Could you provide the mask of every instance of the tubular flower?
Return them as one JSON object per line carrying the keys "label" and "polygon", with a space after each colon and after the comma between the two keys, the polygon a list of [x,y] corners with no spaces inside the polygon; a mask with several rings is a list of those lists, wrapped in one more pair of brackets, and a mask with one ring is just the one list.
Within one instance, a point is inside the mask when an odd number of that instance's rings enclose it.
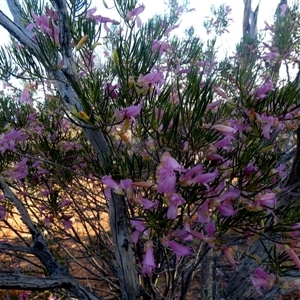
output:
{"label": "tubular flower", "polygon": [[157,174],[158,188],[158,192],[161,193],[167,192],[171,193],[175,192],[176,178],[176,176],[175,171],[179,171],[183,169],[182,168],[177,161],[173,158],[171,156],[169,152],[165,152],[162,156],[160,165],[158,166],[156,176]]}
{"label": "tubular flower", "polygon": [[112,179],[111,175],[106,175],[102,177],[102,183],[106,185],[106,187],[104,191],[105,195],[108,199],[111,199],[112,197],[112,193],[111,195],[112,188],[116,194],[123,194],[123,190],[122,188],[117,182]]}
{"label": "tubular flower", "polygon": [[276,276],[275,275],[266,273],[261,267],[258,267],[254,272],[254,274],[250,275],[250,280],[251,278],[252,283],[256,289],[256,290],[258,293],[258,294],[262,295],[261,288],[264,287],[268,289],[269,290],[272,288],[276,280]]}
{"label": "tubular flower", "polygon": [[210,128],[220,132],[221,133],[226,136],[233,136],[236,132],[237,130],[234,128],[229,126],[223,125],[214,125]]}
{"label": "tubular flower", "polygon": [[183,205],[185,202],[185,200],[177,194],[175,193],[171,193],[173,194],[168,195],[168,198],[170,205],[167,212],[167,218],[171,220],[175,219],[177,217],[178,211],[178,207],[179,205]]}
{"label": "tubular flower", "polygon": [[150,240],[146,245],[146,252],[144,258],[142,262],[142,269],[141,273],[143,274],[150,275],[153,273],[153,270],[156,266],[153,251],[153,244]]}
{"label": "tubular flower", "polygon": [[206,184],[212,181],[217,177],[218,173],[217,168],[214,172],[210,173],[203,173],[204,170],[203,169],[202,165],[198,165],[189,170],[183,175],[180,178],[180,182],[184,185],[190,185],[199,183],[204,184]]}
{"label": "tubular flower", "polygon": [[139,16],[143,11],[144,11],[145,7],[144,5],[140,5],[140,6],[135,8],[127,13],[126,19],[128,20],[132,20],[134,16],[135,17],[136,17],[137,24],[138,28],[140,28],[142,24],[142,22]]}
{"label": "tubular flower", "polygon": [[115,112],[115,116],[117,116],[121,118],[126,118],[124,117],[131,118],[132,118],[140,114],[142,106],[141,104],[137,104],[139,105],[135,105],[127,107],[119,111],[117,111]]}
{"label": "tubular flower", "polygon": [[173,251],[178,257],[184,256],[188,256],[188,255],[192,254],[192,252],[191,248],[189,248],[178,243],[174,241],[169,241],[168,239],[167,244]]}

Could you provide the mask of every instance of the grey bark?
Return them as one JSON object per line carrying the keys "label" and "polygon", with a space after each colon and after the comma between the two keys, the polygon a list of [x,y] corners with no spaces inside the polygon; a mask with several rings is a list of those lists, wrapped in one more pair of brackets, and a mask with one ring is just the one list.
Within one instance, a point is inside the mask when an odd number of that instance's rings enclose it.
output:
{"label": "grey bark", "polygon": [[[60,36],[60,48],[61,52],[56,56],[62,55],[64,62],[62,70],[51,69],[51,66],[46,65],[43,59],[37,44],[31,37],[30,33],[26,30],[22,24],[20,6],[18,0],[6,1],[10,4],[11,12],[15,20],[12,21],[0,10],[0,25],[2,26],[23,45],[28,48],[40,63],[43,64],[49,75],[55,82],[58,92],[70,111],[72,107],[76,107],[79,111],[82,110],[79,96],[74,88],[74,82],[77,86],[81,85],[76,73],[72,53],[73,48],[70,43],[71,38],[69,26],[67,23],[68,17],[67,5],[65,0],[55,0],[56,10],[58,15]],[[113,215],[110,219],[112,236],[116,244],[115,250],[116,260],[120,283],[121,287],[122,299],[137,299],[139,294],[137,274],[135,268],[131,246],[128,246],[128,251],[125,251],[118,243],[124,239],[124,235],[128,239],[127,225],[126,218],[126,204],[123,197],[121,200],[118,196],[114,196],[111,202],[111,211]],[[84,126],[84,131],[87,138],[94,148],[100,162],[105,169],[108,164],[111,148],[109,141],[100,129],[91,127]],[[43,237],[39,232],[35,238],[39,239]],[[51,262],[54,264],[54,270],[57,270],[55,262]],[[79,298],[82,299],[90,299],[88,298]],[[120,208],[121,212],[117,212]]]}
{"label": "grey bark", "polygon": [[134,260],[132,248],[130,243],[130,239],[128,231],[127,217],[126,210],[126,205],[124,197],[121,195],[115,194],[113,193],[111,201],[109,203],[110,227],[115,229],[112,233],[114,246],[115,246],[116,259],[119,265],[118,270],[118,274],[119,282],[122,293],[122,300],[132,300],[139,299],[139,289],[138,282],[136,278],[136,272],[135,267],[132,263]]}

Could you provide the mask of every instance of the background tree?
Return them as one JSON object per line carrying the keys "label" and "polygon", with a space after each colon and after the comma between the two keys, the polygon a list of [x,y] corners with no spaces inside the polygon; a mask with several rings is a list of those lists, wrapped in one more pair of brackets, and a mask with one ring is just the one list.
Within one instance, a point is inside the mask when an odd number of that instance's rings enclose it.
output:
{"label": "background tree", "polygon": [[[256,19],[258,8],[251,12],[251,1],[245,3],[244,36],[233,58],[217,59],[216,41],[226,31],[230,20],[230,7],[224,5],[213,10],[213,18],[204,24],[211,35],[210,41],[201,41],[190,27],[183,40],[171,34],[178,26],[182,14],[188,10],[186,4],[181,7],[175,0],[169,1],[169,13],[163,16],[155,16],[143,25],[140,18],[144,5],[137,6],[135,1],[113,1],[121,19],[117,20],[98,14],[88,1],[53,0],[45,5],[39,1],[24,1],[21,6],[16,0],[7,2],[15,21],[10,20],[0,11],[0,23],[12,36],[12,43],[0,51],[1,77],[7,86],[1,101],[0,153],[1,221],[5,230],[0,248],[3,252],[3,275],[0,281],[0,288],[44,291],[44,297],[55,297],[62,293],[82,299],[120,298],[125,299],[186,299],[193,284],[201,288],[201,298],[249,299],[274,296],[298,287],[300,262],[296,253],[299,223],[298,184],[298,150],[291,149],[294,132],[298,127],[298,82],[290,78],[289,65],[298,63],[299,41],[298,35],[299,17],[298,6],[280,2],[274,25],[265,26],[271,37],[257,36]],[[279,80],[279,69],[283,62],[287,65],[288,80]],[[80,279],[76,274],[77,270],[85,271]],[[109,215],[109,225],[101,220]]]}

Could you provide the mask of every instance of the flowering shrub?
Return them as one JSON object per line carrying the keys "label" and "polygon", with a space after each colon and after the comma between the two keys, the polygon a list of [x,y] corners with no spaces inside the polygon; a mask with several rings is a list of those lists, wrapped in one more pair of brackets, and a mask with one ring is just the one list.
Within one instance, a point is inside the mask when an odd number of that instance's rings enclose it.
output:
{"label": "flowering shrub", "polygon": [[[2,95],[0,124],[1,190],[0,221],[13,231],[20,240],[5,240],[0,245],[5,255],[8,250],[14,256],[18,252],[34,254],[42,263],[35,265],[34,274],[52,280],[65,276],[68,281],[43,285],[44,289],[63,288],[80,299],[97,299],[102,296],[96,285],[90,291],[68,274],[74,265],[84,267],[70,249],[76,246],[77,256],[88,261],[88,280],[99,280],[126,299],[186,298],[189,288],[199,272],[202,297],[239,299],[247,287],[247,295],[262,294],[266,296],[282,287],[295,287],[299,284],[289,278],[299,276],[300,261],[297,255],[297,230],[299,226],[299,205],[295,198],[299,181],[297,173],[298,149],[294,150],[292,141],[298,132],[299,102],[299,88],[297,79],[291,80],[289,72],[291,64],[298,64],[299,39],[297,33],[299,25],[298,6],[282,6],[273,26],[265,26],[271,41],[245,35],[235,54],[229,58],[219,58],[215,47],[218,36],[228,31],[231,9],[225,5],[214,11],[215,18],[206,23],[207,32],[215,32],[205,44],[190,29],[181,40],[174,33],[184,12],[189,13],[186,6],[179,6],[177,1],[169,1],[170,15],[156,16],[143,23],[144,5],[136,5],[136,1],[113,1],[120,17],[119,21],[98,14],[83,1],[54,0],[51,6],[41,7],[29,1],[22,12],[22,24],[9,22],[0,14],[0,24],[11,32],[15,45],[2,50],[0,58],[5,63],[0,76],[8,82]],[[32,237],[31,245],[10,218],[19,214]],[[22,276],[23,287],[29,290],[41,289],[41,282],[31,285]],[[25,86],[18,90],[10,79],[11,74],[22,80]],[[287,67],[287,79],[280,79],[279,69],[284,62]],[[101,221],[103,214],[108,214],[110,219],[109,230]],[[14,269],[27,274],[22,264]],[[12,287],[10,280],[0,287]],[[20,25],[23,36],[15,27]]]}

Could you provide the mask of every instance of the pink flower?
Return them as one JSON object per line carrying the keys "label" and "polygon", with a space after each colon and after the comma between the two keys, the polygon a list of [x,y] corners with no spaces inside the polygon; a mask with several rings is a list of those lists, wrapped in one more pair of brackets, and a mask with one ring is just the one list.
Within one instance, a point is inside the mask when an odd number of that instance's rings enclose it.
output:
{"label": "pink flower", "polygon": [[223,100],[218,100],[216,101],[215,101],[207,105],[206,110],[208,111],[213,109],[219,106],[223,103]]}
{"label": "pink flower", "polygon": [[144,208],[144,209],[149,210],[153,210],[153,208],[157,207],[158,203],[158,201],[157,200],[153,201],[149,200],[150,199],[144,198],[142,197],[140,193],[138,196],[138,200],[140,203]]}
{"label": "pink flower", "polygon": [[137,85],[147,90],[152,86],[154,86],[156,91],[157,95],[160,95],[160,90],[159,85],[163,84],[164,82],[164,77],[162,72],[160,71],[152,71],[152,72],[145,75],[140,74],[137,81]]}
{"label": "pink flower", "polygon": [[27,158],[23,158],[20,162],[18,162],[12,170],[9,170],[3,172],[8,175],[12,180],[20,180],[26,178],[28,174]]}
{"label": "pink flower", "polygon": [[223,202],[225,200],[234,200],[238,198],[240,196],[241,192],[239,189],[234,188],[224,193],[219,197],[218,196],[218,201]]}
{"label": "pink flower", "polygon": [[106,185],[107,187],[117,190],[121,189],[120,188],[118,183],[112,179],[111,175],[106,175],[102,177],[102,183]]}
{"label": "pink flower", "polygon": [[173,251],[178,257],[185,256],[187,256],[191,254],[192,252],[193,251],[189,248],[178,243],[174,241],[169,241],[168,239],[167,244]]}
{"label": "pink flower", "polygon": [[189,170],[183,175],[180,178],[180,182],[185,185],[190,185],[198,183],[205,184],[206,184],[212,181],[217,177],[218,173],[217,168],[214,172],[210,173],[203,173],[204,170],[202,165],[197,165]]}
{"label": "pink flower", "polygon": [[20,103],[28,103],[30,102],[30,98],[29,89],[26,87],[25,87],[22,92],[20,97],[19,100]]}
{"label": "pink flower", "polygon": [[131,238],[131,242],[135,244],[137,243],[140,236],[143,233],[144,236],[148,237],[150,232],[149,233],[149,229],[147,229],[147,227],[144,221],[139,219],[134,219],[129,221],[134,227],[135,225],[136,230],[132,233]]}
{"label": "pink flower", "polygon": [[42,32],[47,33],[54,41],[58,46],[59,42],[59,30],[57,25],[56,25],[52,22],[50,22],[50,18],[45,14],[38,16],[32,11],[31,10],[31,14],[35,22],[30,24],[26,27],[27,30],[31,30],[36,26],[38,26]]}
{"label": "pink flower", "polygon": [[142,24],[141,20],[139,16],[143,11],[144,11],[145,7],[144,5],[140,5],[139,7],[135,8],[127,13],[126,19],[128,20],[132,20],[134,16],[135,18],[136,16],[137,26],[139,28],[140,28]]}
{"label": "pink flower", "polygon": [[111,23],[115,25],[118,25],[119,23],[118,21],[111,19],[107,17],[104,17],[100,15],[94,15],[97,9],[95,6],[94,8],[87,10],[86,18],[89,19],[94,20],[96,24],[103,23],[104,25],[104,29],[108,32],[112,31],[108,28],[107,23]]}
{"label": "pink flower", "polygon": [[160,71],[154,71],[152,72],[147,74],[143,76],[139,75],[142,77],[138,79],[142,81],[145,83],[153,83],[151,84],[159,83],[163,83],[164,81],[164,77],[162,72]]}
{"label": "pink flower", "polygon": [[117,90],[120,86],[119,84],[111,85],[113,84],[107,82],[103,84],[104,87],[106,92],[112,99],[116,99],[118,95],[118,91]]}
{"label": "pink flower", "polygon": [[175,191],[176,179],[176,175],[173,169],[167,166],[159,166],[158,169],[156,176],[157,174],[158,185],[157,187],[158,193],[170,192],[174,192]]}
{"label": "pink flower", "polygon": [[225,137],[220,140],[219,140],[213,144],[213,147],[218,148],[222,148],[227,146],[231,143],[231,139],[227,136],[225,136]]}
{"label": "pink flower", "polygon": [[281,12],[280,10],[280,15],[281,17],[285,16],[288,6],[287,4],[283,4],[280,6]]}
{"label": "pink flower", "polygon": [[259,99],[263,99],[266,98],[268,93],[274,89],[274,86],[272,81],[270,80],[268,81],[260,87],[258,88],[254,91],[254,95]]}
{"label": "pink flower", "polygon": [[205,201],[200,207],[200,208],[198,212],[198,222],[203,223],[205,224],[210,222],[211,218],[210,219],[211,214],[209,210],[209,205],[208,201]]}
{"label": "pink flower", "polygon": [[286,252],[294,262],[300,270],[300,260],[298,256],[293,249],[288,246],[289,245],[284,245],[284,249]]}
{"label": "pink flower", "polygon": [[250,275],[250,280],[251,278],[252,283],[256,289],[256,292],[257,290],[258,294],[263,295],[260,289],[263,287],[267,288],[269,290],[272,288],[275,283],[276,279],[276,277],[275,275],[266,273],[261,267],[258,267],[254,272],[254,274]]}
{"label": "pink flower", "polygon": [[214,125],[210,128],[220,132],[221,133],[226,136],[232,136],[236,133],[236,129],[232,127],[224,125]]}
{"label": "pink flower", "polygon": [[235,260],[231,253],[229,251],[228,247],[226,245],[222,245],[221,248],[221,250],[227,261],[234,269],[237,269],[238,265],[238,264]]}
{"label": "pink flower", "polygon": [[158,166],[156,175],[157,177],[158,185],[157,189],[159,193],[169,192],[171,193],[175,191],[176,179],[176,175],[174,171],[178,171],[182,170],[182,168],[177,161],[173,158],[171,156],[169,152],[165,152],[162,156],[160,165]]}
{"label": "pink flower", "polygon": [[167,218],[171,220],[175,219],[177,217],[178,211],[178,206],[183,205],[185,202],[185,200],[177,194],[175,193],[173,193],[168,195],[168,198],[170,205],[167,212]]}
{"label": "pink flower", "polygon": [[266,207],[274,207],[274,206],[276,203],[276,195],[272,192],[268,192],[264,194],[260,197],[260,198],[259,202],[261,206]]}
{"label": "pink flower", "polygon": [[153,244],[150,240],[146,245],[146,252],[144,258],[142,262],[142,269],[141,273],[144,274],[151,275],[153,272],[153,268],[154,270],[156,266],[153,251]]}
{"label": "pink flower", "polygon": [[133,183],[131,179],[125,179],[120,181],[120,186],[125,192],[128,199],[132,199],[133,197],[133,191],[132,186],[133,188]]}
{"label": "pink flower", "polygon": [[71,229],[72,227],[72,223],[71,218],[74,216],[70,215],[64,215],[63,214],[62,219],[64,226],[65,229]]}
{"label": "pink flower", "polygon": [[140,114],[142,106],[141,104],[137,104],[139,105],[135,105],[127,107],[119,111],[117,111],[115,112],[115,116],[117,116],[121,118],[131,118],[139,114]]}
{"label": "pink flower", "polygon": [[159,56],[160,56],[164,53],[166,52],[170,54],[171,52],[172,54],[172,49],[170,45],[166,42],[162,42],[155,40],[154,41],[152,45],[152,51],[159,51]]}
{"label": "pink flower", "polygon": [[235,210],[234,210],[232,205],[229,201],[225,201],[227,202],[224,202],[216,207],[217,210],[224,216],[229,217],[234,215],[238,212]]}
{"label": "pink flower", "polygon": [[106,175],[102,177],[102,183],[106,185],[106,187],[104,191],[105,195],[109,200],[110,198],[111,200],[112,196],[111,192],[113,189],[116,194],[121,194],[123,193],[123,189],[122,188],[117,182],[112,179],[111,175]]}

